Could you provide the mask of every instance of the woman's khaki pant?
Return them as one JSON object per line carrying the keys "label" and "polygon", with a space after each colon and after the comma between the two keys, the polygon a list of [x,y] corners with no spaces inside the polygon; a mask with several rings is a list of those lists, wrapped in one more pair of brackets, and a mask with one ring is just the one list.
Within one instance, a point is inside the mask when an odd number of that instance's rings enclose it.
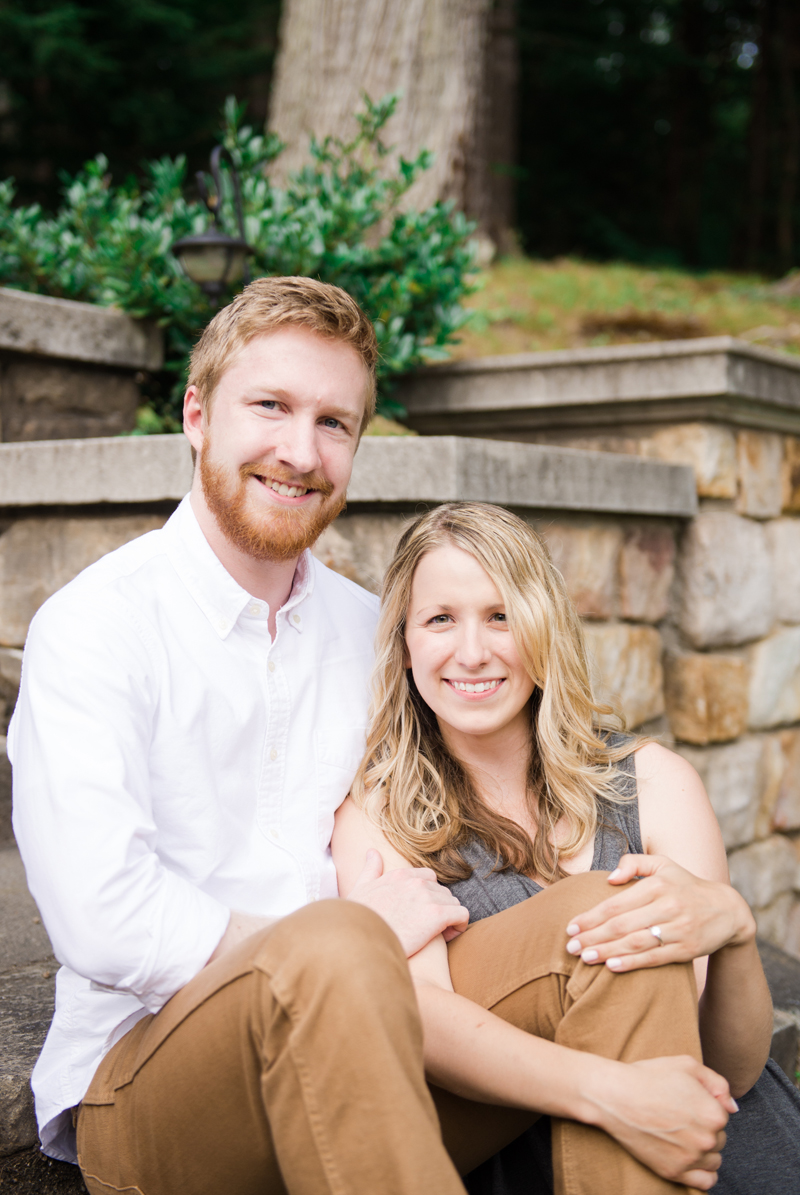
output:
{"label": "woman's khaki pant", "polygon": [[[91,1195],[117,1191],[145,1195],[464,1195],[459,1177],[510,1141],[535,1119],[534,1114],[472,1103],[426,1085],[422,1066],[422,1035],[412,986],[399,942],[375,913],[349,901],[327,901],[308,906],[261,932],[201,972],[155,1016],[145,1017],[111,1050],[99,1067],[78,1114],[79,1160]],[[569,877],[538,896],[473,926],[449,946],[455,989],[526,1030],[567,1046],[627,1061],[681,1053],[700,1057],[693,976],[687,964],[615,976],[603,967],[589,967],[565,952],[567,922],[609,894],[601,874]],[[654,1175],[602,1132],[570,1121],[553,1121],[553,1147],[557,1195],[654,1195],[685,1190]]]}

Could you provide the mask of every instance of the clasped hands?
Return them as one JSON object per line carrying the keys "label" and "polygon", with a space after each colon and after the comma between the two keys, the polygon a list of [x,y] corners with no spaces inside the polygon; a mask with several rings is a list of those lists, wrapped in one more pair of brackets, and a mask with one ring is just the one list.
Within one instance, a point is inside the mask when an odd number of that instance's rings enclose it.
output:
{"label": "clasped hands", "polygon": [[603,963],[613,971],[622,972],[702,958],[728,946],[745,944],[755,935],[755,921],[744,899],[730,885],[700,879],[666,857],[655,855],[624,855],[616,870],[609,875],[609,883],[625,888],[585,913],[575,917],[567,927],[567,950],[589,964]]}

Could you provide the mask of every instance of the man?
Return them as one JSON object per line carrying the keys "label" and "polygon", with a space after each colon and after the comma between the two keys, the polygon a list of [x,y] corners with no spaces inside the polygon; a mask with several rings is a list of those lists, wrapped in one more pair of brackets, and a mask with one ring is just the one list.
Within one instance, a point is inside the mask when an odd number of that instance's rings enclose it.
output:
{"label": "man", "polygon": [[[443,1145],[423,1068],[421,1025],[405,959],[438,934],[464,929],[467,912],[425,871],[382,872],[374,852],[348,901],[339,901],[329,847],[335,811],[347,793],[363,748],[376,600],[314,559],[307,549],[342,508],[358,439],[374,408],[376,345],[372,328],[355,303],[340,290],[306,279],[261,279],[214,318],[194,351],[185,403],[185,431],[198,458],[192,490],[165,527],[105,557],[47,602],[33,621],[26,649],[20,698],[8,739],[15,783],[15,830],[32,888],[60,961],[55,1018],[33,1078],[43,1145],[52,1156],[80,1161],[90,1193],[123,1190],[151,1195],[271,1192],[456,1193],[464,1190]],[[502,1124],[492,1140],[497,1147],[525,1126],[523,1114]],[[686,1168],[712,1149],[686,1145]]]}

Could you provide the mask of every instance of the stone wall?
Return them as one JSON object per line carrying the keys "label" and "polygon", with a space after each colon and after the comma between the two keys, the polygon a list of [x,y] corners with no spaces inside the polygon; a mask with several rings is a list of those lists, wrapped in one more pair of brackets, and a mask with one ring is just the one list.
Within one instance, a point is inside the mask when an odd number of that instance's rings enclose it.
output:
{"label": "stone wall", "polygon": [[[800,833],[800,595],[800,520],[789,510],[770,518],[744,513],[737,498],[697,498],[692,469],[626,455],[454,437],[365,439],[357,457],[347,510],[320,539],[315,551],[326,564],[376,592],[394,543],[406,520],[424,506],[459,497],[507,504],[541,532],[585,622],[597,692],[619,706],[631,727],[641,727],[677,747],[700,771],[723,829],[734,882],[754,907],[763,936],[800,955],[799,845]],[[191,481],[191,463],[185,439],[170,436],[0,446],[0,699],[10,714],[22,645],[31,616],[46,597],[102,553],[163,523]],[[766,453],[758,484],[765,488],[772,458]]]}
{"label": "stone wall", "polygon": [[[463,362],[430,370],[406,382],[399,395],[408,406],[411,425],[424,434],[460,433],[687,464],[694,472],[699,511],[674,539],[649,540],[648,559],[658,561],[647,606],[660,639],[666,739],[697,768],[707,787],[728,847],[732,880],[754,908],[762,935],[800,957],[800,360],[725,338],[599,348]],[[581,553],[605,574],[606,582],[575,596],[587,620],[605,619],[611,592],[624,619],[635,619],[644,608],[625,596],[629,546],[611,548],[608,534],[595,528]],[[603,566],[619,552],[615,581]],[[635,562],[640,588],[645,566]]]}
{"label": "stone wall", "polygon": [[112,309],[0,288],[0,441],[17,442],[115,435],[134,428],[140,397],[139,385],[147,371],[160,370],[163,357],[161,333],[157,328]]}

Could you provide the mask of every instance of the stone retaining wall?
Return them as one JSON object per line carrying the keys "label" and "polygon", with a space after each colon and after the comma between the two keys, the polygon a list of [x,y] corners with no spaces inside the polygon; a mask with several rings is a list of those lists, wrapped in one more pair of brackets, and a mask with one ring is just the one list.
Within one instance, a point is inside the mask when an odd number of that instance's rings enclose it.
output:
{"label": "stone retaining wall", "polygon": [[[413,427],[425,435],[447,433],[562,446],[686,464],[693,470],[700,509],[676,540],[675,580],[658,630],[662,639],[665,723],[675,746],[701,773],[723,828],[733,881],[755,909],[761,935],[800,957],[800,461],[800,359],[723,337],[669,343],[626,345],[478,360],[431,368],[407,380],[399,392]],[[603,617],[613,590],[625,619],[633,609],[624,599],[625,555],[614,565],[606,536],[595,531],[584,552],[604,574],[593,590],[576,596],[587,619]]]}
{"label": "stone retaining wall", "polygon": [[145,372],[161,369],[163,353],[161,332],[154,325],[135,320],[113,309],[0,288],[0,441],[8,442],[106,436],[133,429],[140,400],[139,382]]}
{"label": "stone retaining wall", "polygon": [[[347,510],[324,535],[315,549],[322,561],[375,592],[403,522],[423,506],[458,497],[496,501],[515,509],[542,533],[585,622],[598,692],[618,703],[629,722],[674,743],[703,775],[730,851],[733,881],[754,907],[763,936],[800,956],[799,866],[800,786],[800,520],[788,513],[769,521],[696,496],[692,469],[631,456],[455,437],[365,438],[357,456]],[[189,485],[192,469],[186,440],[168,436],[0,446],[0,698],[10,713],[19,655],[31,616],[46,597],[102,553],[163,523]]]}

